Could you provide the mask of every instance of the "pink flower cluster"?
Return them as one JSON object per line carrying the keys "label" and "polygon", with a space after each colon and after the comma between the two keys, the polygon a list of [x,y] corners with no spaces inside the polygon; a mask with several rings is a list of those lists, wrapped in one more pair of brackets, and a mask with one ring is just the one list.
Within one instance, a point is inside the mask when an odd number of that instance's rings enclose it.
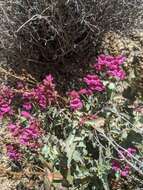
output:
{"label": "pink flower cluster", "polygon": [[78,110],[82,108],[83,106],[83,104],[81,100],[80,95],[91,95],[95,92],[101,92],[105,90],[105,88],[102,82],[97,75],[91,75],[89,74],[85,77],[84,77],[83,81],[86,83],[87,87],[88,88],[83,88],[78,91],[76,91],[74,90],[69,93],[68,92],[70,99],[70,108],[73,110]]}
{"label": "pink flower cluster", "polygon": [[23,128],[18,124],[13,124],[11,123],[7,126],[13,137],[18,137],[21,132],[21,128]]}
{"label": "pink flower cluster", "polygon": [[102,82],[97,75],[93,75],[89,74],[85,77],[84,76],[84,81],[87,85],[90,91],[91,90],[93,92],[94,92],[96,91],[101,92],[105,90],[105,88]]}
{"label": "pink flower cluster", "polygon": [[[25,124],[20,122],[21,121],[17,121],[14,123],[9,123],[8,128],[13,137],[19,145],[24,145],[28,148],[34,148],[39,147],[39,138],[41,135],[41,131],[40,124],[37,119],[36,119],[31,115],[32,107],[33,109],[33,104],[38,104],[40,108],[44,109],[48,106],[55,102],[57,97],[57,93],[55,90],[55,85],[53,82],[53,78],[51,75],[47,75],[44,80],[34,88],[30,90],[27,90],[24,86],[20,84],[19,89],[26,90],[22,96],[22,103],[21,116],[25,118],[26,119],[26,123]],[[11,109],[10,104],[12,103],[13,95],[10,90],[6,86],[0,93],[0,116],[2,116],[7,113],[11,113]],[[7,153],[10,158],[13,159],[17,160],[19,158],[19,154],[16,152],[16,148],[12,145],[8,145],[7,148]]]}
{"label": "pink flower cluster", "polygon": [[14,96],[14,95],[11,89],[5,86],[6,85],[1,85],[0,90],[0,118],[4,118],[2,117],[7,114],[11,114],[12,112],[11,106],[12,100]]}
{"label": "pink flower cluster", "polygon": [[74,90],[69,93],[70,101],[70,108],[73,110],[78,110],[82,108],[83,106],[83,104],[80,98],[80,95],[87,95],[87,96],[91,95],[95,92],[101,92],[105,90],[105,88],[102,82],[97,75],[93,75],[89,74],[88,75],[84,77],[83,81],[86,83],[87,87],[88,88],[83,88],[78,91],[76,91]]}
{"label": "pink flower cluster", "polygon": [[24,101],[23,108],[28,111],[32,109],[32,104],[30,102],[32,101],[37,102],[39,106],[43,109],[44,109],[48,106],[52,104],[52,103],[56,101],[57,93],[55,90],[55,84],[53,82],[53,77],[51,75],[47,75],[49,76],[46,76],[44,80],[33,89],[31,91],[27,92],[24,93],[23,98]]}
{"label": "pink flower cluster", "polygon": [[126,158],[130,159],[132,155],[135,155],[137,151],[137,149],[135,148],[128,148],[127,151],[121,150],[119,151],[123,154],[121,155],[120,153],[118,156],[118,157],[122,159],[122,155],[124,155]]}
{"label": "pink flower cluster", "polygon": [[111,76],[116,78],[122,80],[124,79],[126,75],[121,66],[125,61],[126,60],[124,56],[120,55],[121,56],[115,56],[117,57],[106,55],[100,55],[98,58],[97,62],[98,63],[94,65],[94,66],[97,72],[98,71],[106,71],[108,76]]}
{"label": "pink flower cluster", "polygon": [[117,173],[121,175],[123,177],[127,177],[129,174],[131,170],[131,168],[128,164],[124,165],[124,167],[122,170],[122,166],[121,161],[125,159],[121,156],[124,155],[129,161],[131,159],[132,155],[135,155],[137,151],[137,149],[133,148],[128,148],[127,151],[121,151],[123,150],[119,151],[123,154],[122,155],[120,154],[119,153],[118,158],[121,160],[119,161],[113,160],[112,163],[112,170]]}
{"label": "pink flower cluster", "polygon": [[41,108],[45,108],[44,109],[48,106],[52,104],[51,103],[55,102],[57,94],[57,92],[55,90],[55,84],[53,82],[53,77],[50,75],[46,76],[46,77],[41,84],[38,85],[36,89],[35,87],[34,93],[35,91],[35,98],[38,103],[41,107]]}
{"label": "pink flower cluster", "polygon": [[11,132],[12,136],[16,138],[21,145],[24,145],[28,147],[33,148],[37,147],[38,145],[37,141],[41,134],[40,126],[39,122],[35,119],[33,119],[29,121],[29,125],[26,127],[24,127],[18,124],[9,124],[8,127],[9,131]]}
{"label": "pink flower cluster", "polygon": [[83,106],[83,104],[80,98],[80,97],[79,93],[75,91],[71,91],[69,94],[70,98],[70,106],[72,110],[78,110],[82,108]]}
{"label": "pink flower cluster", "polygon": [[7,155],[10,159],[14,161],[14,160],[18,161],[16,160],[20,160],[21,156],[21,154],[18,149],[20,148],[16,145],[14,144],[9,144],[6,146],[7,150]]}
{"label": "pink flower cluster", "polygon": [[128,176],[131,169],[132,168],[128,165],[129,164],[125,165],[124,169],[122,169],[120,163],[119,162],[114,160],[112,163],[112,169],[117,173],[121,175],[119,176],[126,177]]}
{"label": "pink flower cluster", "polygon": [[36,120],[32,120],[34,121],[31,121],[29,127],[23,129],[22,132],[19,137],[20,144],[26,145],[27,146],[33,148],[37,147],[38,145],[37,141],[41,134],[40,129],[39,122],[36,121]]}
{"label": "pink flower cluster", "polygon": [[[83,81],[87,86],[87,88],[80,89],[78,92],[74,91],[71,92],[70,97],[70,106],[72,110],[77,110],[82,108],[83,106],[83,104],[80,98],[80,95],[90,95],[96,92],[101,92],[105,91],[105,87],[98,75],[94,74],[88,74],[84,77]],[[98,58],[97,64],[93,65],[96,70],[96,72],[100,72],[101,71],[106,72],[107,75],[110,76],[114,77],[118,79],[123,80],[125,77],[125,73],[122,68],[121,66],[124,62],[125,61],[125,57],[123,56],[117,56],[115,57],[107,55],[100,55]]]}

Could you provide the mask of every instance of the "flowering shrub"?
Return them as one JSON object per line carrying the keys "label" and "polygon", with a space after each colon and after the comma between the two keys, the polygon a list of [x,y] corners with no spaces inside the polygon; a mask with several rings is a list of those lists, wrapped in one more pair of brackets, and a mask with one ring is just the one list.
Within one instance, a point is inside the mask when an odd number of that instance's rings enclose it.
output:
{"label": "flowering shrub", "polygon": [[51,75],[47,75],[49,76],[46,76],[44,80],[42,82],[29,92],[25,92],[23,96],[24,103],[23,108],[25,108],[27,110],[31,109],[32,107],[30,103],[33,99],[33,101],[37,102],[37,103],[40,107],[44,109],[48,106],[52,104],[52,102],[56,101],[56,96],[57,94],[55,90],[55,85],[53,83],[53,77]]}
{"label": "flowering shrub", "polygon": [[[142,163],[143,149],[141,145],[142,139],[142,135],[138,125],[141,123],[142,116],[138,110],[140,109],[130,109],[130,102],[122,94],[124,89],[122,88],[127,82],[123,80],[126,76],[122,66],[125,61],[125,56],[120,56],[114,57],[106,55],[100,55],[93,67],[92,71],[85,76],[79,85],[79,89],[73,89],[68,93],[66,98],[60,97],[55,88],[54,80],[51,75],[46,76],[44,80],[32,89],[27,90],[26,86],[20,86],[19,91],[3,86],[0,95],[0,110],[2,122],[10,136],[9,142],[6,146],[7,151],[7,155],[11,161],[15,161],[22,164],[31,161],[33,165],[39,165],[47,176],[47,180],[43,182],[47,185],[47,188],[52,187],[59,189],[65,187],[73,189],[105,189],[105,190],[112,189],[111,180],[127,179],[127,177],[135,176],[135,178],[139,178],[143,173],[143,167]],[[60,100],[64,101],[64,106],[60,104]],[[16,103],[17,98],[20,100]]]}
{"label": "flowering shrub", "polygon": [[0,89],[0,117],[1,119],[4,115],[9,114],[11,114],[12,113],[11,106],[12,101],[13,97],[13,92],[9,88],[5,86],[1,86]]}
{"label": "flowering shrub", "polygon": [[96,65],[95,63],[95,68],[97,71],[101,71],[105,70],[108,76],[111,76],[116,78],[119,79],[123,80],[125,78],[125,74],[124,70],[122,70],[121,66],[124,62],[125,61],[125,57],[123,56],[119,56],[115,57],[111,56],[102,55],[98,57],[98,61]]}

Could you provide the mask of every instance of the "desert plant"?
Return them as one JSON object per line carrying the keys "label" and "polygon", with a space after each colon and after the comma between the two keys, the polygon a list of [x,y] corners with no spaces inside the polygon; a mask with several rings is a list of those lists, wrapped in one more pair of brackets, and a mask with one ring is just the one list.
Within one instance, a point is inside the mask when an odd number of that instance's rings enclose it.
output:
{"label": "desert plant", "polygon": [[28,89],[26,85],[21,83],[18,84],[18,89],[16,90],[5,87],[1,90],[1,104],[0,113],[3,124],[6,127],[7,133],[11,136],[4,140],[7,151],[7,155],[12,162],[16,163],[20,163],[23,168],[30,162],[34,167],[43,171],[45,177],[43,182],[47,188],[88,189],[112,189],[112,180],[124,180],[130,177],[134,179],[139,180],[143,174],[142,157],[142,133],[139,128],[142,122],[141,107],[131,109],[129,100],[122,96],[126,83],[125,79],[126,75],[122,67],[125,60],[125,56],[119,56],[115,57],[106,55],[102,55],[98,57],[97,61],[92,67],[92,73],[89,73],[85,76],[80,84],[80,90],[74,89],[68,92],[68,98],[64,98],[59,95],[55,88],[53,77],[49,75],[32,89]]}

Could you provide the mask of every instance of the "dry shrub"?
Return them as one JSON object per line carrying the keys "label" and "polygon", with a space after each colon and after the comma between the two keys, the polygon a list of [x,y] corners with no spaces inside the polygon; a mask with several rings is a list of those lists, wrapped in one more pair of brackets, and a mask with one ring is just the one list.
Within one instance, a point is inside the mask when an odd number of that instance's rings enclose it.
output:
{"label": "dry shrub", "polygon": [[67,90],[68,86],[73,86],[73,81],[82,76],[87,70],[92,57],[94,57],[97,53],[98,48],[102,40],[102,37],[106,32],[111,31],[123,33],[127,35],[136,27],[141,28],[142,24],[141,20],[142,16],[142,6],[143,8],[142,0],[135,0],[131,1],[127,0],[62,0],[36,0],[32,1],[26,0],[6,0],[1,2],[0,8],[1,20],[0,34],[1,38],[1,63],[9,68],[14,70],[17,74],[28,73],[38,80],[49,72],[55,76],[59,85],[62,90]]}

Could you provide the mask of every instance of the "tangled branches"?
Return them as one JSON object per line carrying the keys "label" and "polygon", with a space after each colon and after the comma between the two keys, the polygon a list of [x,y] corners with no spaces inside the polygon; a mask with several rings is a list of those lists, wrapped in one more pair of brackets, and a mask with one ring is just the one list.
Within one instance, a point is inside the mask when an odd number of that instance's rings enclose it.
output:
{"label": "tangled branches", "polygon": [[124,33],[129,33],[135,27],[142,28],[141,16],[143,15],[142,10],[143,5],[141,0],[127,1],[129,0],[85,0],[87,1],[79,0],[52,0],[54,1],[37,0],[30,2],[29,0],[11,1],[7,0],[2,2],[0,6],[1,22],[1,27],[0,31],[1,39],[1,56],[6,64],[19,73],[23,72],[25,70],[33,76],[38,79],[48,72],[53,73],[60,83],[60,87],[64,88],[65,84],[61,85],[61,81],[69,81],[74,78],[75,79],[83,75],[87,68],[86,63],[91,61],[91,57],[95,56],[99,45],[102,40],[103,34],[109,31],[114,31]]}

